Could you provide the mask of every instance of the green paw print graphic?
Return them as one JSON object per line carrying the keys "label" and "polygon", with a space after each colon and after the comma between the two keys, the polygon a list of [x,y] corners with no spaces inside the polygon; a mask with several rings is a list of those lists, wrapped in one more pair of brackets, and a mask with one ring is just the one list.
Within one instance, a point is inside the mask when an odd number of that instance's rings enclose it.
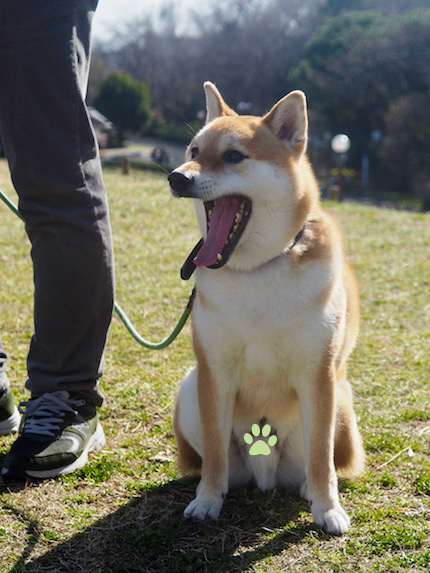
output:
{"label": "green paw print graphic", "polygon": [[[277,441],[277,436],[273,435],[268,438],[268,445],[264,440],[259,440],[253,443],[254,439],[253,437],[258,437],[260,434],[260,428],[258,424],[253,424],[252,428],[252,432],[253,436],[249,433],[244,433],[244,439],[246,443],[250,445],[253,444],[249,451],[249,455],[269,455],[271,452],[269,446],[274,446]],[[261,433],[265,438],[269,435],[271,431],[271,426],[267,423],[262,429]]]}

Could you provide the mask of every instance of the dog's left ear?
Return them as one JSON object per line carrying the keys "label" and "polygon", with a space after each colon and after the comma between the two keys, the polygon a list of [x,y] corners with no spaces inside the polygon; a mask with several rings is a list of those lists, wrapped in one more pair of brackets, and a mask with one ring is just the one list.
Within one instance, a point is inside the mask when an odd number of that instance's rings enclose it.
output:
{"label": "dog's left ear", "polygon": [[300,155],[306,151],[308,126],[306,98],[302,91],[297,90],[290,93],[279,101],[264,117],[263,120],[272,132],[280,139],[285,142],[288,146],[295,154]]}
{"label": "dog's left ear", "polygon": [[207,115],[206,119],[206,123],[210,123],[214,119],[221,116],[237,116],[238,114],[227,105],[224,101],[219,91],[213,83],[208,81],[204,83],[204,87],[206,98]]}

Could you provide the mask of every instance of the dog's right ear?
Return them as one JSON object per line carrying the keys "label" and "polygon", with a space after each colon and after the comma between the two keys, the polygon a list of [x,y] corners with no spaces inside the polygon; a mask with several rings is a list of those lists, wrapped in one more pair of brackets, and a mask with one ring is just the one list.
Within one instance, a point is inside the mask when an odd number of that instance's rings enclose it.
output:
{"label": "dog's right ear", "polygon": [[238,115],[235,111],[230,108],[224,101],[219,91],[216,87],[212,82],[208,81],[204,83],[204,87],[206,98],[206,104],[207,112],[206,123],[210,123],[214,119],[221,116],[234,116]]}

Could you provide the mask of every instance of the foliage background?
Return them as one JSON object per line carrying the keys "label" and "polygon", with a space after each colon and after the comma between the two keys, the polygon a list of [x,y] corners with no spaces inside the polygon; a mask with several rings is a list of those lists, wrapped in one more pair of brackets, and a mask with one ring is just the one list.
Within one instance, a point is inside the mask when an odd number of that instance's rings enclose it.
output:
{"label": "foliage background", "polygon": [[[369,156],[372,167],[372,185],[382,188],[420,195],[430,191],[430,119],[428,102],[430,95],[430,7],[427,0],[222,0],[205,4],[205,16],[198,7],[190,16],[190,31],[179,30],[176,3],[166,2],[159,20],[149,17],[131,22],[126,32],[116,34],[115,41],[97,47],[94,53],[89,97],[95,97],[107,75],[113,70],[123,71],[146,83],[150,91],[153,111],[152,134],[164,126],[164,135],[170,134],[165,125],[194,123],[204,106],[202,83],[209,79],[216,83],[229,103],[237,109],[244,102],[251,105],[251,113],[260,114],[266,111],[281,97],[294,88],[302,89],[307,93],[311,118],[311,150],[316,168],[327,169],[333,161],[328,149],[331,136],[337,133],[347,133],[352,141],[348,164],[360,171],[363,155]],[[189,131],[183,131],[183,140],[189,139]]]}

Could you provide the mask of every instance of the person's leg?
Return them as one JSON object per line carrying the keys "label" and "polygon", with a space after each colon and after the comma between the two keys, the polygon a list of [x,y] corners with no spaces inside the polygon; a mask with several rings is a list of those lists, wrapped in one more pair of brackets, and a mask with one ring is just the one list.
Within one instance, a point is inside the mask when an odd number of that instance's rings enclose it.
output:
{"label": "person's leg", "polygon": [[35,329],[28,358],[28,386],[33,397],[59,390],[82,393],[96,405],[100,405],[103,399],[97,389],[97,380],[102,372],[102,357],[113,306],[113,268],[111,235],[106,195],[102,179],[98,150],[84,101],[88,76],[90,22],[97,0],[1,0],[0,9],[0,130],[14,185],[19,195],[19,208],[24,217],[31,243],[34,268],[34,315]]}
{"label": "person's leg", "polygon": [[31,391],[31,399],[21,405],[24,413],[19,436],[6,457],[1,472],[4,477],[49,477],[73,471],[86,463],[88,452],[104,445],[104,435],[95,409],[103,402],[96,383],[102,372],[102,357],[113,308],[113,266],[112,243],[106,194],[103,183],[97,145],[84,101],[88,75],[90,22],[97,0],[1,0],[0,6],[0,130],[14,185],[19,195],[19,205],[31,243],[34,272],[34,332],[28,358],[28,387]]}

